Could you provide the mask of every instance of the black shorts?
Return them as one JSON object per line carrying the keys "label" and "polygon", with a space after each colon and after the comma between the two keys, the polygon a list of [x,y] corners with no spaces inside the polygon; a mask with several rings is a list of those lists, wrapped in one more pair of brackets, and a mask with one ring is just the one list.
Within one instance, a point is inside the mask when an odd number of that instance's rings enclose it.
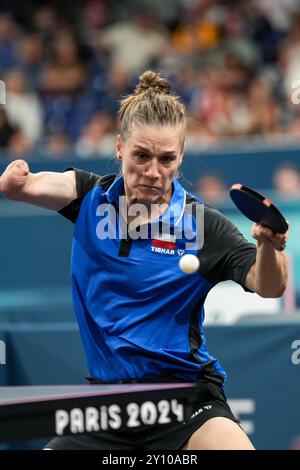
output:
{"label": "black shorts", "polygon": [[[147,428],[143,431],[134,429],[130,430],[103,431],[95,433],[70,435],[56,437],[48,443],[45,447],[57,450],[130,450],[134,449],[147,450],[178,450],[182,448],[195,431],[203,425],[208,420],[215,417],[225,417],[239,424],[239,420],[235,418],[226,400],[222,387],[211,382],[201,381],[197,398],[193,405],[191,417],[188,421],[178,424],[155,426]],[[172,379],[171,382],[177,382]]]}

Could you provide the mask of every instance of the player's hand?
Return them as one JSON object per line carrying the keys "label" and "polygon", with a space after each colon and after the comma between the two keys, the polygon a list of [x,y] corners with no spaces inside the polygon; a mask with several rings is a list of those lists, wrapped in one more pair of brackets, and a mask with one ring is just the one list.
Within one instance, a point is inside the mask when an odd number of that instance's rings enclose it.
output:
{"label": "player's hand", "polygon": [[0,178],[0,191],[9,197],[12,197],[14,193],[21,189],[25,184],[28,178],[29,172],[29,167],[26,161],[22,160],[16,160],[9,164],[3,173]]}
{"label": "player's hand", "polygon": [[271,245],[275,249],[281,251],[285,248],[286,243],[289,237],[290,225],[288,231],[283,234],[275,233],[270,229],[261,225],[255,223],[252,227],[252,234],[253,238],[257,240],[259,244],[265,243]]}

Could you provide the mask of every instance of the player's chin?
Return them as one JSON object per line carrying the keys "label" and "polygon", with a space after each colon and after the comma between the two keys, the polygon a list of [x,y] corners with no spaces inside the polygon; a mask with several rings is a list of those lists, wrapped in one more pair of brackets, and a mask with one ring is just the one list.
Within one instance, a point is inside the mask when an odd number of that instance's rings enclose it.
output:
{"label": "player's chin", "polygon": [[160,192],[148,191],[139,191],[139,192],[136,196],[136,201],[137,199],[138,203],[147,205],[148,206],[150,204],[159,204],[162,198],[162,194]]}

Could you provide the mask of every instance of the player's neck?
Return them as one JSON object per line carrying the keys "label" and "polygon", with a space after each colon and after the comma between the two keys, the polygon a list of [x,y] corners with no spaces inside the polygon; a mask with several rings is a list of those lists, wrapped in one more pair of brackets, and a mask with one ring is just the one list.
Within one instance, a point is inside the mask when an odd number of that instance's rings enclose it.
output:
{"label": "player's neck", "polygon": [[154,220],[163,215],[163,214],[167,209],[173,193],[173,184],[169,191],[158,201],[154,203],[144,200],[140,200],[136,198],[132,197],[132,198],[128,197],[125,192],[126,197],[127,213],[127,220],[129,225],[133,220],[137,219],[137,215],[133,209],[134,216],[132,212],[129,208],[133,208],[134,204],[142,205],[145,210],[139,213],[138,220],[139,218],[139,225],[143,225],[148,223]]}

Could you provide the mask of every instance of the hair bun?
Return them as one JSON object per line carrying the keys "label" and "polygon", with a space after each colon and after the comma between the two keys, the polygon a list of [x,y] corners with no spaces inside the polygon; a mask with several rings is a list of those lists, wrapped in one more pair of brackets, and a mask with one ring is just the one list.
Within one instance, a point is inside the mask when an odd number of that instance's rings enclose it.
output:
{"label": "hair bun", "polygon": [[150,92],[154,92],[162,94],[170,94],[170,85],[168,79],[164,78],[159,74],[153,71],[146,71],[139,77],[139,81],[137,86],[135,90],[135,95],[149,91]]}

